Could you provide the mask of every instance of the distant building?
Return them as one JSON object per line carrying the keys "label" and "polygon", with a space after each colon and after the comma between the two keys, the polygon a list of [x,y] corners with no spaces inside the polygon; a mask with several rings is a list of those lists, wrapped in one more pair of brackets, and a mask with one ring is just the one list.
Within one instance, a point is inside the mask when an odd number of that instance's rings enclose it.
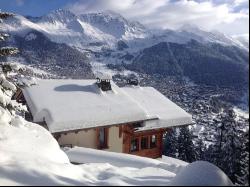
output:
{"label": "distant building", "polygon": [[61,146],[77,146],[131,154],[153,158],[161,157],[162,153],[162,143],[163,135],[169,127],[180,126],[192,124],[192,117],[182,109],[164,96],[152,87],[143,87],[132,85],[120,88],[108,77],[100,77],[95,80],[73,80],[69,79],[55,80],[38,80],[38,84],[24,88],[18,91],[15,97],[20,102],[26,103],[32,116],[26,116],[26,118],[47,128],[57,140]]}

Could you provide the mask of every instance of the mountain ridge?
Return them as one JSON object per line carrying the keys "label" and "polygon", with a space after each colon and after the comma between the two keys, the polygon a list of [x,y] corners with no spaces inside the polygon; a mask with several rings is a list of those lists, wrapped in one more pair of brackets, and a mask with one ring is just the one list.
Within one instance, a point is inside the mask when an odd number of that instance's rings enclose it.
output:
{"label": "mountain ridge", "polygon": [[[154,44],[159,41],[153,41],[155,36],[160,35],[162,40],[168,42],[173,42],[174,39],[178,43],[185,43],[193,39],[195,39],[201,42],[213,42],[220,43],[224,45],[234,45],[248,50],[246,46],[245,46],[237,40],[218,32],[212,32],[204,31],[199,28],[189,25],[189,27],[185,26],[178,30],[160,30],[155,32],[149,28],[147,28],[138,22],[130,21],[126,19],[119,14],[110,11],[95,13],[89,13],[77,15],[68,10],[60,9],[51,12],[48,14],[39,18],[32,19],[30,16],[27,20],[24,16],[16,16],[16,19],[19,20],[19,26],[22,29],[10,28],[9,31],[15,32],[15,30],[19,31],[26,27],[26,29],[35,29],[44,33],[52,40],[56,42],[63,42],[63,39],[55,36],[56,34],[61,35],[64,31],[64,35],[71,39],[67,41],[71,46],[86,47],[87,43],[95,42],[100,40],[108,45],[108,47],[115,48],[115,43],[119,40],[123,40],[128,42],[132,40],[138,39],[137,43],[139,43],[143,40],[141,45],[144,46],[145,41],[146,42]],[[80,42],[71,42],[74,41],[80,40]],[[133,40],[131,45],[134,45]],[[4,26],[8,27],[8,24]],[[93,30],[90,32],[87,30]],[[84,40],[90,40],[85,42]]]}
{"label": "mountain ridge", "polygon": [[[62,59],[64,65],[68,66],[70,64],[75,68],[88,68],[81,70],[84,72],[89,71],[88,63],[83,57],[83,61],[86,65],[76,66],[80,64],[78,51],[86,56],[90,62],[95,62],[103,64],[129,64],[125,67],[131,70],[141,71],[152,74],[159,73],[166,76],[173,75],[179,76],[180,75],[187,76],[197,83],[215,83],[223,86],[228,85],[241,86],[249,82],[245,75],[249,75],[248,53],[248,49],[232,38],[222,33],[217,32],[209,32],[197,27],[190,25],[184,26],[178,30],[152,30],[137,22],[130,21],[126,19],[119,14],[109,11],[100,13],[92,13],[77,15],[67,10],[60,9],[50,12],[49,14],[39,18],[27,18],[19,15],[9,19],[3,23],[3,31],[8,32],[12,35],[17,36],[24,42],[26,47],[30,43],[35,46],[35,36],[37,32],[41,38],[43,34],[46,38],[46,41],[50,40],[57,49],[61,48],[61,43],[66,45],[62,48],[67,51],[72,51],[76,56],[76,58],[70,58],[73,62],[66,62]],[[42,64],[45,57],[55,59],[59,60],[57,52],[63,50],[57,50],[52,56],[44,45],[43,48],[39,48],[40,52],[35,49],[29,49],[31,55],[29,59],[35,59]],[[36,56],[42,51],[46,57]],[[234,75],[234,79],[230,79],[230,74]],[[228,69],[228,74],[225,73],[224,69]],[[161,44],[163,48],[158,48]],[[207,71],[203,68],[207,66]],[[55,65],[54,61],[51,66]],[[192,68],[196,68],[195,72]]]}

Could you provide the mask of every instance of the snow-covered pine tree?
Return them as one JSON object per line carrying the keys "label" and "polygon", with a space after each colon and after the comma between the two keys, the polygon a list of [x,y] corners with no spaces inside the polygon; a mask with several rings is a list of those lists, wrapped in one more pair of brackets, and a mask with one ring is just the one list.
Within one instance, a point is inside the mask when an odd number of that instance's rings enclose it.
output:
{"label": "snow-covered pine tree", "polygon": [[178,155],[178,149],[177,145],[178,141],[177,136],[176,129],[173,128],[169,130],[165,135],[163,141],[164,145],[163,146],[163,153],[164,155],[176,158]]}
{"label": "snow-covered pine tree", "polygon": [[237,178],[237,174],[240,173],[241,168],[240,167],[240,162],[242,139],[241,134],[242,136],[242,132],[239,128],[238,124],[235,119],[236,115],[233,109],[229,108],[224,114],[226,114],[222,116],[222,123],[224,126],[224,135],[222,141],[221,152],[222,156],[220,162],[220,166],[233,182],[236,182]]}
{"label": "snow-covered pine tree", "polygon": [[237,180],[236,184],[240,185],[249,186],[249,129],[247,129],[247,130],[244,134],[242,141],[243,141],[242,146],[240,158],[240,169],[241,169],[239,174],[237,174]]}
{"label": "snow-covered pine tree", "polygon": [[[18,53],[18,49],[14,47],[1,47],[0,50],[0,57],[3,57],[9,55],[13,55]],[[4,22],[3,21],[3,19],[8,19],[6,18],[11,17],[15,15],[11,13],[0,12],[0,23]],[[6,39],[9,35],[5,33],[0,33],[0,41],[2,41],[6,40]]]}
{"label": "snow-covered pine tree", "polygon": [[221,116],[217,116],[220,117],[217,123],[213,124],[215,125],[215,130],[213,133],[213,144],[210,145],[206,153],[206,156],[207,160],[213,163],[219,167],[222,168],[222,157],[223,159],[222,147],[224,138],[225,130],[224,122],[223,124],[222,121]]}
{"label": "snow-covered pine tree", "polygon": [[192,162],[196,160],[196,152],[194,144],[192,140],[193,138],[192,132],[190,131],[188,127],[181,127],[180,130],[178,138],[178,158],[185,161],[190,162]]}
{"label": "snow-covered pine tree", "polygon": [[197,160],[205,160],[206,158],[205,153],[207,152],[206,147],[203,140],[200,138],[199,137],[196,141],[195,147],[196,157]]}
{"label": "snow-covered pine tree", "polygon": [[[10,96],[15,92],[16,88],[16,86],[12,83],[6,79],[6,76],[9,71],[11,71],[11,67],[8,63],[0,61],[1,69],[4,74],[3,75],[0,71],[0,107],[7,108],[12,108],[10,102]],[[9,47],[1,47],[0,50],[0,55],[1,59],[4,57],[18,53],[18,49],[17,48]],[[13,16],[13,14],[0,12],[0,24],[2,23],[2,19],[5,19],[9,17]],[[4,41],[8,36],[8,35],[4,33],[0,33],[0,41]]]}

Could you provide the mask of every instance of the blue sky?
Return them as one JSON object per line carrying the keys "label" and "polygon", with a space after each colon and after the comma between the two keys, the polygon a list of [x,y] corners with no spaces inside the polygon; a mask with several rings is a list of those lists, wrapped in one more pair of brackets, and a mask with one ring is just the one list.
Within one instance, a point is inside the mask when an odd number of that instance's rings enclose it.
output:
{"label": "blue sky", "polygon": [[66,8],[77,14],[89,12],[98,12],[107,10],[111,10],[121,14],[128,19],[138,21],[149,27],[158,28],[167,28],[174,29],[180,27],[185,24],[192,24],[208,30],[218,30],[231,35],[249,34],[249,0],[121,0],[123,1],[117,0],[0,0],[0,9],[3,11],[8,11],[23,15],[39,16],[44,15],[53,10],[60,8]]}
{"label": "blue sky", "polygon": [[14,12],[22,15],[26,15],[39,16],[46,14],[51,11],[56,9],[64,7],[67,4],[77,2],[74,0],[0,0],[0,9],[3,11],[7,11]]}

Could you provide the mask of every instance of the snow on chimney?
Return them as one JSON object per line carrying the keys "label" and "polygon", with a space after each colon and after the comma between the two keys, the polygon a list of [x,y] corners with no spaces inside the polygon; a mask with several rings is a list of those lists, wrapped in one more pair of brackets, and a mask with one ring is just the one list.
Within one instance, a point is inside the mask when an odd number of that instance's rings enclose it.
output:
{"label": "snow on chimney", "polygon": [[99,88],[103,91],[105,91],[112,90],[111,85],[112,76],[108,74],[105,74],[101,72],[99,72],[95,73],[95,75],[97,80],[97,84]]}

